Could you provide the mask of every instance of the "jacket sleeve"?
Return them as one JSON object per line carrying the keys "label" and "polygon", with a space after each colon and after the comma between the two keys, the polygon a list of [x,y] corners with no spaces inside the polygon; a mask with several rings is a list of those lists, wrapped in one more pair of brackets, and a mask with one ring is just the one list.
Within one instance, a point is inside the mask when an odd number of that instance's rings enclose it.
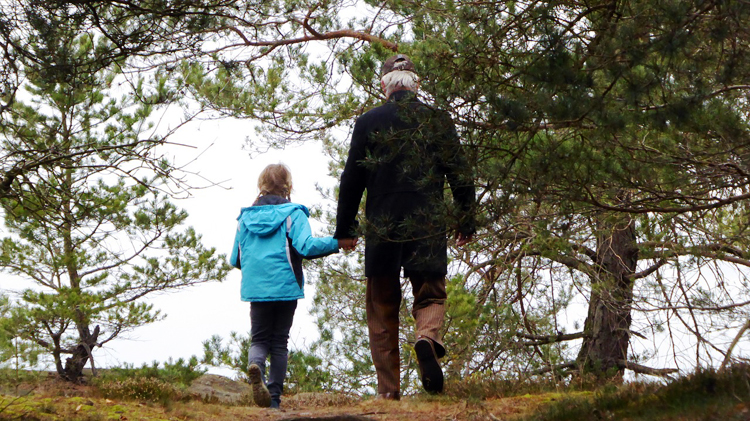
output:
{"label": "jacket sleeve", "polygon": [[291,224],[288,235],[295,250],[303,257],[307,259],[313,259],[329,255],[338,251],[338,241],[332,237],[313,237],[307,216],[300,210],[296,210],[290,216]]}
{"label": "jacket sleeve", "polygon": [[240,233],[241,221],[238,221],[233,247],[230,255],[229,262],[232,266],[236,268],[241,269],[241,258],[240,241],[239,243],[240,237]]}
{"label": "jacket sleeve", "polygon": [[444,157],[444,169],[454,200],[459,210],[458,221],[458,231],[467,236],[473,234],[476,230],[475,222],[476,200],[472,167],[467,160],[454,124],[449,114],[445,111],[442,119],[443,125],[444,141],[442,153]]}
{"label": "jacket sleeve", "polygon": [[367,173],[362,163],[366,155],[366,149],[367,131],[361,118],[356,121],[353,131],[352,139],[348,156],[340,181],[336,221],[336,228],[333,237],[338,239],[356,237],[356,230],[358,226],[356,218],[363,193],[366,185]]}

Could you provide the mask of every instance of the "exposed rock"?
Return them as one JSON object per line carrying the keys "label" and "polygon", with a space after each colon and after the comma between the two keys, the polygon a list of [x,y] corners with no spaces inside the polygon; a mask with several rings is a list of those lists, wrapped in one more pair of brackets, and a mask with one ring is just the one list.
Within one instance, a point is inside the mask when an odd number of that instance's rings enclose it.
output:
{"label": "exposed rock", "polygon": [[191,394],[198,396],[205,401],[229,404],[238,404],[251,402],[251,389],[250,385],[242,381],[233,380],[223,376],[209,374],[206,374],[193,381],[188,390]]}

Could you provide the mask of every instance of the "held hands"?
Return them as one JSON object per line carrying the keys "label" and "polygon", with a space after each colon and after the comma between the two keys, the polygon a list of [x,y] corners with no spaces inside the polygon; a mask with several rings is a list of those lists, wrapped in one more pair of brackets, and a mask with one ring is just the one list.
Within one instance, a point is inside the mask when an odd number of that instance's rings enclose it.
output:
{"label": "held hands", "polygon": [[357,238],[343,238],[337,240],[339,249],[342,249],[346,251],[350,251],[354,250],[358,240]]}

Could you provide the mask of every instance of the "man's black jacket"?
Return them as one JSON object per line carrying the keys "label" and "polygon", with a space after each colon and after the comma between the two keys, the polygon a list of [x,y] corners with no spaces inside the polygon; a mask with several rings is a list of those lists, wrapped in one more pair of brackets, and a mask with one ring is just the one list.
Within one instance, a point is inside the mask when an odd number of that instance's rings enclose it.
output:
{"label": "man's black jacket", "polygon": [[[402,266],[407,277],[409,273],[442,274],[447,273],[447,225],[454,227],[464,235],[472,235],[475,229],[473,216],[475,197],[471,168],[465,159],[454,124],[447,113],[422,104],[411,91],[399,91],[392,94],[386,103],[369,111],[358,118],[354,127],[348,158],[340,182],[335,238],[346,238],[358,236],[356,218],[363,193],[367,190],[365,236],[365,276],[398,275]],[[451,208],[444,200],[444,186],[447,178],[456,206]]]}

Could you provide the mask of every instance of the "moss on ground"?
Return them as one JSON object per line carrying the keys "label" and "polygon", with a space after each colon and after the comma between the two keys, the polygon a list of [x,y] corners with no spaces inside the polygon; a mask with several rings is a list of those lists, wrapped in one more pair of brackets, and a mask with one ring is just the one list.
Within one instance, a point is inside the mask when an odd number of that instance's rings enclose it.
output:
{"label": "moss on ground", "polygon": [[[718,373],[709,371],[699,372],[666,385],[651,383],[633,383],[622,385],[610,385],[590,391],[559,388],[550,391],[520,390],[514,396],[508,388],[494,389],[487,387],[455,388],[454,392],[438,396],[423,394],[405,397],[400,401],[386,401],[334,393],[303,393],[283,397],[282,411],[256,407],[248,400],[220,403],[197,394],[188,399],[154,401],[124,398],[105,398],[96,387],[70,384],[51,378],[32,387],[8,388],[0,396],[0,420],[84,421],[125,420],[153,421],[162,420],[214,421],[307,419],[314,418],[387,420],[392,421],[431,421],[436,419],[529,421],[626,419],[634,421],[673,420],[750,420],[750,369],[743,365],[727,372]],[[22,396],[11,395],[8,390],[32,390]],[[467,393],[473,390],[483,392],[478,394]]]}

